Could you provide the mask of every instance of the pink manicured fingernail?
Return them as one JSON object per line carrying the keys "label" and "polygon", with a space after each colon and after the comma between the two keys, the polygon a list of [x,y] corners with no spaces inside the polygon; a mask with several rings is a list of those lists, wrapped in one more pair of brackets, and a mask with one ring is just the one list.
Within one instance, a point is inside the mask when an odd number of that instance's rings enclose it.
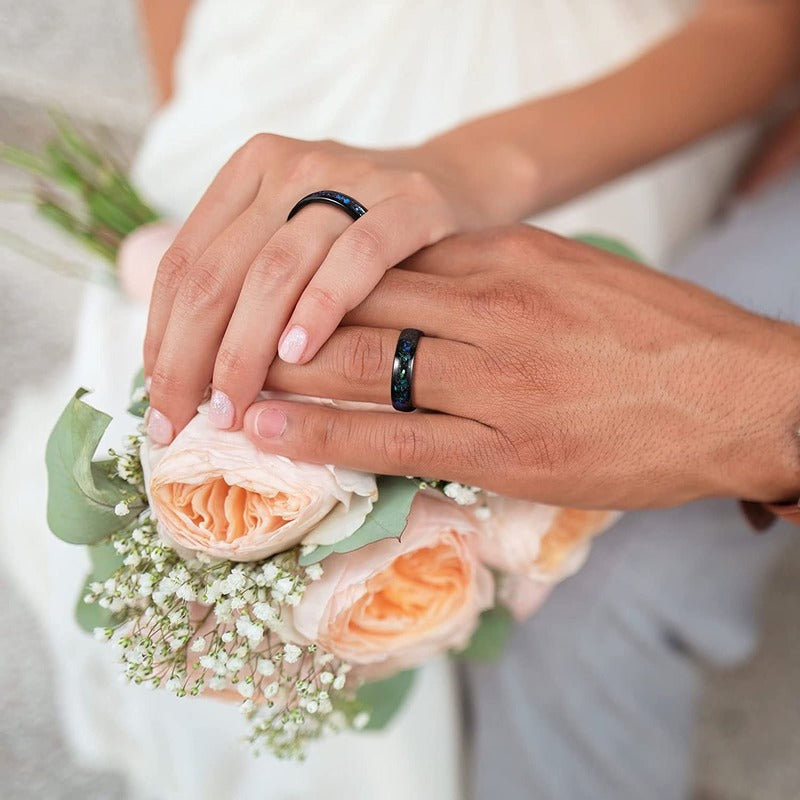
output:
{"label": "pink manicured fingernail", "polygon": [[220,429],[229,429],[233,423],[235,413],[233,404],[229,397],[224,393],[214,388],[211,395],[208,413],[209,421],[216,427]]}
{"label": "pink manicured fingernail", "polygon": [[174,433],[172,424],[166,416],[156,409],[151,407],[147,426],[148,434],[153,441],[160,444],[169,444],[172,440]]}
{"label": "pink manicured fingernail", "polygon": [[268,408],[260,410],[256,418],[255,425],[256,430],[260,437],[265,438],[276,438],[282,435],[286,427],[287,419],[283,411]]}
{"label": "pink manicured fingernail", "polygon": [[298,362],[302,356],[308,341],[308,335],[306,330],[299,326],[293,326],[287,333],[280,344],[278,352],[281,359],[288,363],[294,364]]}

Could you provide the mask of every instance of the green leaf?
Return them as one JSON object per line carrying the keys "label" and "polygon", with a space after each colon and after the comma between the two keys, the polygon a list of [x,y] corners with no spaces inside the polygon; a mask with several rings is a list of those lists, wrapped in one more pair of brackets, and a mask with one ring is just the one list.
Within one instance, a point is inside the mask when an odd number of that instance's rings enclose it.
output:
{"label": "green leaf", "polygon": [[644,263],[643,258],[631,248],[627,245],[615,239],[601,235],[588,233],[571,237],[575,240],[623,257],[636,261],[640,263]]}
{"label": "green leaf", "polygon": [[466,648],[455,654],[458,658],[473,661],[491,661],[497,659],[504,651],[513,626],[513,620],[507,609],[498,606],[482,613],[480,618],[479,625]]}
{"label": "green leaf", "polygon": [[307,566],[319,562],[332,553],[347,553],[386,538],[399,538],[405,529],[412,502],[419,489],[416,483],[405,478],[393,476],[380,476],[377,481],[378,489],[378,499],[362,525],[349,537],[333,545],[321,545],[309,554],[301,555],[299,562],[301,566]]}
{"label": "green leaf", "polygon": [[38,155],[6,144],[0,143],[0,161],[10,164],[38,177],[52,178],[53,176],[49,163],[45,159]]}
{"label": "green leaf", "polygon": [[97,627],[114,627],[122,622],[124,617],[120,615],[115,615],[110,611],[101,607],[96,603],[85,604],[84,598],[89,592],[89,585],[95,581],[103,581],[112,576],[117,569],[122,566],[123,558],[114,548],[109,541],[88,547],[92,564],[92,569],[81,588],[76,605],[75,615],[78,625],[84,630],[91,633]]}
{"label": "green leaf", "polygon": [[[128,413],[140,418],[143,418],[149,405],[149,400],[133,401],[128,408]],[[130,392],[132,398],[137,390],[144,389],[144,372],[142,366],[136,374],[133,379]]]}
{"label": "green leaf", "polygon": [[370,712],[370,720],[364,729],[368,730],[381,730],[391,721],[406,699],[413,685],[417,670],[406,670],[384,680],[364,684],[357,692],[356,698],[357,702]]}
{"label": "green leaf", "polygon": [[144,506],[132,504],[129,514],[119,517],[114,510],[118,502],[131,500],[132,488],[121,479],[111,474],[111,461],[94,462],[92,458],[112,417],[82,402],[80,398],[88,392],[80,388],[72,398],[57,422],[47,443],[46,458],[48,477],[48,525],[55,535],[65,541],[77,544],[94,544],[128,524]]}

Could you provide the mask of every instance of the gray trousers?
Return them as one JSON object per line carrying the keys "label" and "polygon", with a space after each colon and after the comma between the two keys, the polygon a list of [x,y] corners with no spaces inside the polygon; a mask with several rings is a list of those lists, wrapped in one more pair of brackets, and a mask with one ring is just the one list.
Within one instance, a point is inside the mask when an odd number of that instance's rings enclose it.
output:
{"label": "gray trousers", "polygon": [[[477,800],[683,800],[689,795],[694,707],[704,661],[719,665],[733,664],[750,654],[757,640],[756,603],[771,564],[791,532],[783,522],[765,536],[754,536],[732,501],[704,501],[669,510],[630,513],[596,541],[585,569],[558,587],[542,610],[526,624],[517,627],[507,654],[497,664],[468,666],[465,670],[471,796]],[[670,271],[708,287],[742,305],[766,315],[800,322],[800,246],[797,231],[800,209],[800,171],[756,200],[739,208],[688,250]]]}

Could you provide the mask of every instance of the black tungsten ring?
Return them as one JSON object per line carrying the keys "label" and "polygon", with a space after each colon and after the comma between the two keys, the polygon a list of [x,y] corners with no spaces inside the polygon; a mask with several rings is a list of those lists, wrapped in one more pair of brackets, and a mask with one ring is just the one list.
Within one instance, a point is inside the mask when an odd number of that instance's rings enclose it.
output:
{"label": "black tungsten ring", "polygon": [[367,209],[355,199],[343,193],[330,190],[320,190],[307,195],[297,202],[288,215],[287,221],[291,220],[301,209],[310,204],[317,203],[323,203],[335,206],[346,212],[353,220],[357,220],[367,213]]}
{"label": "black tungsten ring", "polygon": [[398,411],[405,412],[410,412],[415,410],[412,400],[413,376],[414,359],[419,340],[424,334],[419,329],[407,328],[400,333],[395,351],[391,381],[391,399],[393,408]]}

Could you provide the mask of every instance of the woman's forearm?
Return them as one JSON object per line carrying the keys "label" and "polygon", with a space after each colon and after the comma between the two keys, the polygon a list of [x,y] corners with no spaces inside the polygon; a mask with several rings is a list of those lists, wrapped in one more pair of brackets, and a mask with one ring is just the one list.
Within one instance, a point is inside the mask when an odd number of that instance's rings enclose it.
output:
{"label": "woman's forearm", "polygon": [[709,3],[681,29],[633,62],[589,84],[467,123],[429,143],[447,159],[459,159],[472,177],[475,191],[487,197],[487,214],[497,221],[517,220],[561,202],[656,159],[722,127],[759,111],[793,78],[800,56],[800,3],[795,0],[724,0]]}
{"label": "woman's forearm", "polygon": [[164,103],[171,97],[173,90],[173,67],[175,55],[180,44],[186,17],[194,0],[140,0],[139,7],[159,103]]}

